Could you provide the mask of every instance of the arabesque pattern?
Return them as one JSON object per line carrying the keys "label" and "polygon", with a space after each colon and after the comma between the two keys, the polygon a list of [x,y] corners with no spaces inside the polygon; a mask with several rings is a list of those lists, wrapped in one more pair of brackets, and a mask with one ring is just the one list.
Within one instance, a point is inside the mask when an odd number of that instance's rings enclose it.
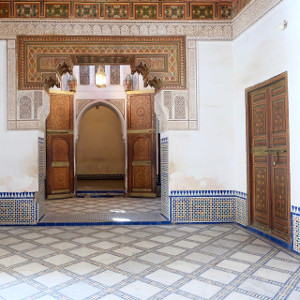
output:
{"label": "arabesque pattern", "polygon": [[158,79],[162,81],[164,88],[185,88],[186,81],[185,76],[185,37],[122,37],[90,36],[21,36],[17,39],[19,49],[18,66],[19,71],[18,76],[19,89],[41,89],[43,86],[43,81],[47,76],[55,74],[59,64],[66,62],[68,66],[72,59],[82,55],[95,57],[100,56],[111,56],[134,55],[135,59],[135,67],[147,58],[151,64],[143,63],[143,68],[149,69],[148,80]]}

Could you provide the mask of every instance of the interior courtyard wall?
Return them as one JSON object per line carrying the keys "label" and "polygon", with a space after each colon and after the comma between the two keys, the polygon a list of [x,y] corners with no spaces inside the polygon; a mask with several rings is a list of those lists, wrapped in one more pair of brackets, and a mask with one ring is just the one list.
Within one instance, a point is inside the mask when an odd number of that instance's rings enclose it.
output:
{"label": "interior courtyard wall", "polygon": [[[299,136],[300,120],[299,116],[300,106],[299,100],[300,62],[299,52],[300,38],[299,34],[300,22],[299,17],[295,13],[300,10],[300,5],[299,1],[285,0],[272,10],[235,40],[233,42],[234,72],[234,92],[235,106],[234,124],[236,140],[234,154],[235,159],[234,168],[236,171],[236,185],[239,190],[247,192],[247,171],[245,105],[245,89],[258,83],[262,82],[286,71],[288,72],[289,117],[290,129],[290,155],[291,177],[291,201],[292,205],[300,206],[300,187],[299,183],[300,173],[300,141]],[[285,19],[288,22],[286,30],[278,30],[277,27],[284,22]]]}
{"label": "interior courtyard wall", "polygon": [[197,42],[197,101],[199,125],[199,131],[172,131],[168,133],[169,139],[170,163],[169,161],[170,175],[169,190],[230,190],[235,188],[234,182],[235,174],[233,166],[234,159],[232,155],[234,148],[233,105],[232,80],[232,47],[231,42]]}
{"label": "interior courtyard wall", "polygon": [[85,113],[80,122],[80,127],[78,139],[76,147],[77,151],[77,175],[88,175],[92,174],[97,175],[115,174],[114,175],[124,174],[125,162],[124,163],[125,153],[125,145],[122,139],[122,132],[121,123],[119,117],[110,109],[100,105],[92,108]]}
{"label": "interior courtyard wall", "polygon": [[38,137],[43,137],[42,133],[36,130],[18,131],[7,130],[7,97],[10,97],[7,94],[7,73],[6,50],[7,44],[5,40],[1,40],[0,43],[0,106],[0,142],[0,192],[34,192],[38,191]]}

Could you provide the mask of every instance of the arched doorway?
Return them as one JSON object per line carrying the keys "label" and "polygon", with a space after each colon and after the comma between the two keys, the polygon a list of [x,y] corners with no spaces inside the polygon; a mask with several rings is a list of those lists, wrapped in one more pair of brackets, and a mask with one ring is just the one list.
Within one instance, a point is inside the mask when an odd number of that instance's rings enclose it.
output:
{"label": "arched doorway", "polygon": [[89,193],[91,197],[100,193],[108,195],[124,194],[126,190],[125,187],[126,167],[125,158],[125,142],[123,138],[123,131],[122,124],[119,117],[114,110],[100,102],[95,102],[93,106],[86,109],[80,116],[78,122],[78,137],[75,144],[76,158],[76,179],[77,177],[76,193],[78,197],[83,196]]}

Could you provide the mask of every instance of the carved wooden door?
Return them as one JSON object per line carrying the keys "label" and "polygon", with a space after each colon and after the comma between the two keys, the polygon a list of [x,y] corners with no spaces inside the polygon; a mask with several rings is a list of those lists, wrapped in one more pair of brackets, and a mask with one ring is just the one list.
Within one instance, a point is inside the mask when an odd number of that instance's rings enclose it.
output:
{"label": "carved wooden door", "polygon": [[47,195],[48,199],[73,197],[74,193],[74,157],[73,126],[73,93],[69,92],[62,92],[58,93],[50,93],[50,113],[47,119]]}
{"label": "carved wooden door", "polygon": [[156,195],[156,190],[155,179],[156,173],[155,171],[156,165],[155,161],[156,157],[155,120],[154,111],[154,98],[152,93],[137,94],[136,92],[128,92],[127,101],[127,126],[128,148],[128,196],[155,197]]}
{"label": "carved wooden door", "polygon": [[249,155],[250,165],[250,186],[251,208],[251,221],[252,225],[286,241],[290,241],[290,197],[289,192],[290,188],[289,183],[289,138],[288,115],[288,100],[286,75],[284,74],[262,84],[249,91],[248,96],[249,105],[248,109],[249,127],[250,151]]}

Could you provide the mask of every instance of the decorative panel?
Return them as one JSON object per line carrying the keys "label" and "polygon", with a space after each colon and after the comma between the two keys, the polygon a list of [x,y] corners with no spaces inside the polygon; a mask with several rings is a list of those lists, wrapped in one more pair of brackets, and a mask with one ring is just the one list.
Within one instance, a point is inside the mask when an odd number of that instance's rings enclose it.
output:
{"label": "decorative panel", "polygon": [[124,20],[129,18],[130,8],[129,9],[129,4],[125,3],[116,3],[114,4],[104,4],[104,18],[107,19],[119,19]]}
{"label": "decorative panel", "polygon": [[128,120],[129,124],[128,123],[128,128],[134,129],[145,128],[152,128],[153,117],[153,113],[151,109],[152,108],[151,103],[152,102],[148,101],[149,96],[148,95],[144,95],[140,94],[142,95],[138,95],[135,97],[131,97],[130,100],[130,105],[131,115],[132,117]]}
{"label": "decorative panel", "polygon": [[[163,88],[185,88],[185,38],[181,36],[175,37],[112,37],[90,36],[18,36],[19,53],[18,60],[19,89],[41,89],[43,86],[43,78],[57,71],[58,61],[59,58],[69,64],[71,59],[76,60],[83,55],[96,57],[109,56],[124,56],[133,55],[135,61],[133,68],[136,68],[142,59],[146,58],[152,59],[148,73],[148,80],[158,79],[162,81]],[[160,63],[167,60],[168,64]]]}
{"label": "decorative panel", "polygon": [[170,219],[170,212],[171,210],[170,206],[169,189],[169,184],[168,186],[169,178],[169,153],[168,148],[169,146],[168,142],[168,138],[162,138],[161,141],[161,212],[169,221]]}
{"label": "decorative panel", "polygon": [[185,19],[186,17],[186,4],[177,4],[179,3],[169,4],[163,3],[162,7],[163,17],[164,19],[171,20],[178,20]]}
{"label": "decorative panel", "polygon": [[266,133],[266,125],[267,127],[266,120],[266,105],[264,104],[262,105],[261,105],[253,107],[253,120],[254,132],[254,136],[265,135]]}
{"label": "decorative panel", "polygon": [[214,13],[214,5],[198,4],[191,4],[191,15],[192,19],[196,19],[199,20],[203,19],[204,20],[208,20],[213,19]]}
{"label": "decorative panel", "polygon": [[40,3],[38,2],[17,2],[19,3],[15,3],[15,16],[18,18],[38,18],[40,15]]}
{"label": "decorative panel", "polygon": [[237,222],[243,225],[247,225],[247,207],[246,194],[235,191],[215,191],[171,191],[170,195],[172,212],[172,222]]}
{"label": "decorative panel", "polygon": [[21,225],[22,224],[26,225],[33,224],[37,224],[37,213],[36,192],[19,192],[21,193],[15,192],[12,193],[8,192],[0,192],[0,224],[4,224],[8,225],[17,224]]}
{"label": "decorative panel", "polygon": [[219,11],[218,15],[220,19],[231,19],[232,17],[232,5],[226,4],[219,4],[218,7]]}
{"label": "decorative panel", "polygon": [[292,236],[293,250],[299,253],[300,253],[300,207],[294,206],[292,206]]}
{"label": "decorative panel", "polygon": [[70,13],[70,8],[69,3],[56,3],[58,2],[48,3],[49,2],[45,3],[45,17],[48,18],[68,18]]}
{"label": "decorative panel", "polygon": [[82,85],[89,85],[90,83],[90,70],[89,66],[84,65],[80,65],[82,66],[79,66],[79,84]]}
{"label": "decorative panel", "polygon": [[8,2],[3,2],[5,3],[0,3],[0,18],[8,18],[10,15],[10,3]]}
{"label": "decorative panel", "polygon": [[38,140],[38,185],[39,189],[38,194],[37,200],[38,198],[38,215],[37,220],[38,220],[42,217],[44,213],[45,199],[45,171],[46,173],[45,166],[45,160],[46,156],[45,151],[45,145],[44,138],[39,137]]}
{"label": "decorative panel", "polygon": [[118,65],[111,65],[110,68],[110,85],[120,85],[120,66]]}
{"label": "decorative panel", "polygon": [[75,18],[80,18],[91,19],[98,18],[99,16],[100,11],[99,4],[95,3],[86,3],[82,2],[78,3],[76,1],[74,8],[74,14]]}
{"label": "decorative panel", "polygon": [[286,117],[285,106],[285,100],[284,98],[276,101],[274,101],[272,103],[272,112],[273,124],[272,122],[273,128],[272,127],[273,133],[278,133],[285,132],[286,130],[286,120],[285,115]]}
{"label": "decorative panel", "polygon": [[135,19],[157,19],[158,15],[158,4],[148,3],[145,3],[141,4],[134,4],[134,13]]}

